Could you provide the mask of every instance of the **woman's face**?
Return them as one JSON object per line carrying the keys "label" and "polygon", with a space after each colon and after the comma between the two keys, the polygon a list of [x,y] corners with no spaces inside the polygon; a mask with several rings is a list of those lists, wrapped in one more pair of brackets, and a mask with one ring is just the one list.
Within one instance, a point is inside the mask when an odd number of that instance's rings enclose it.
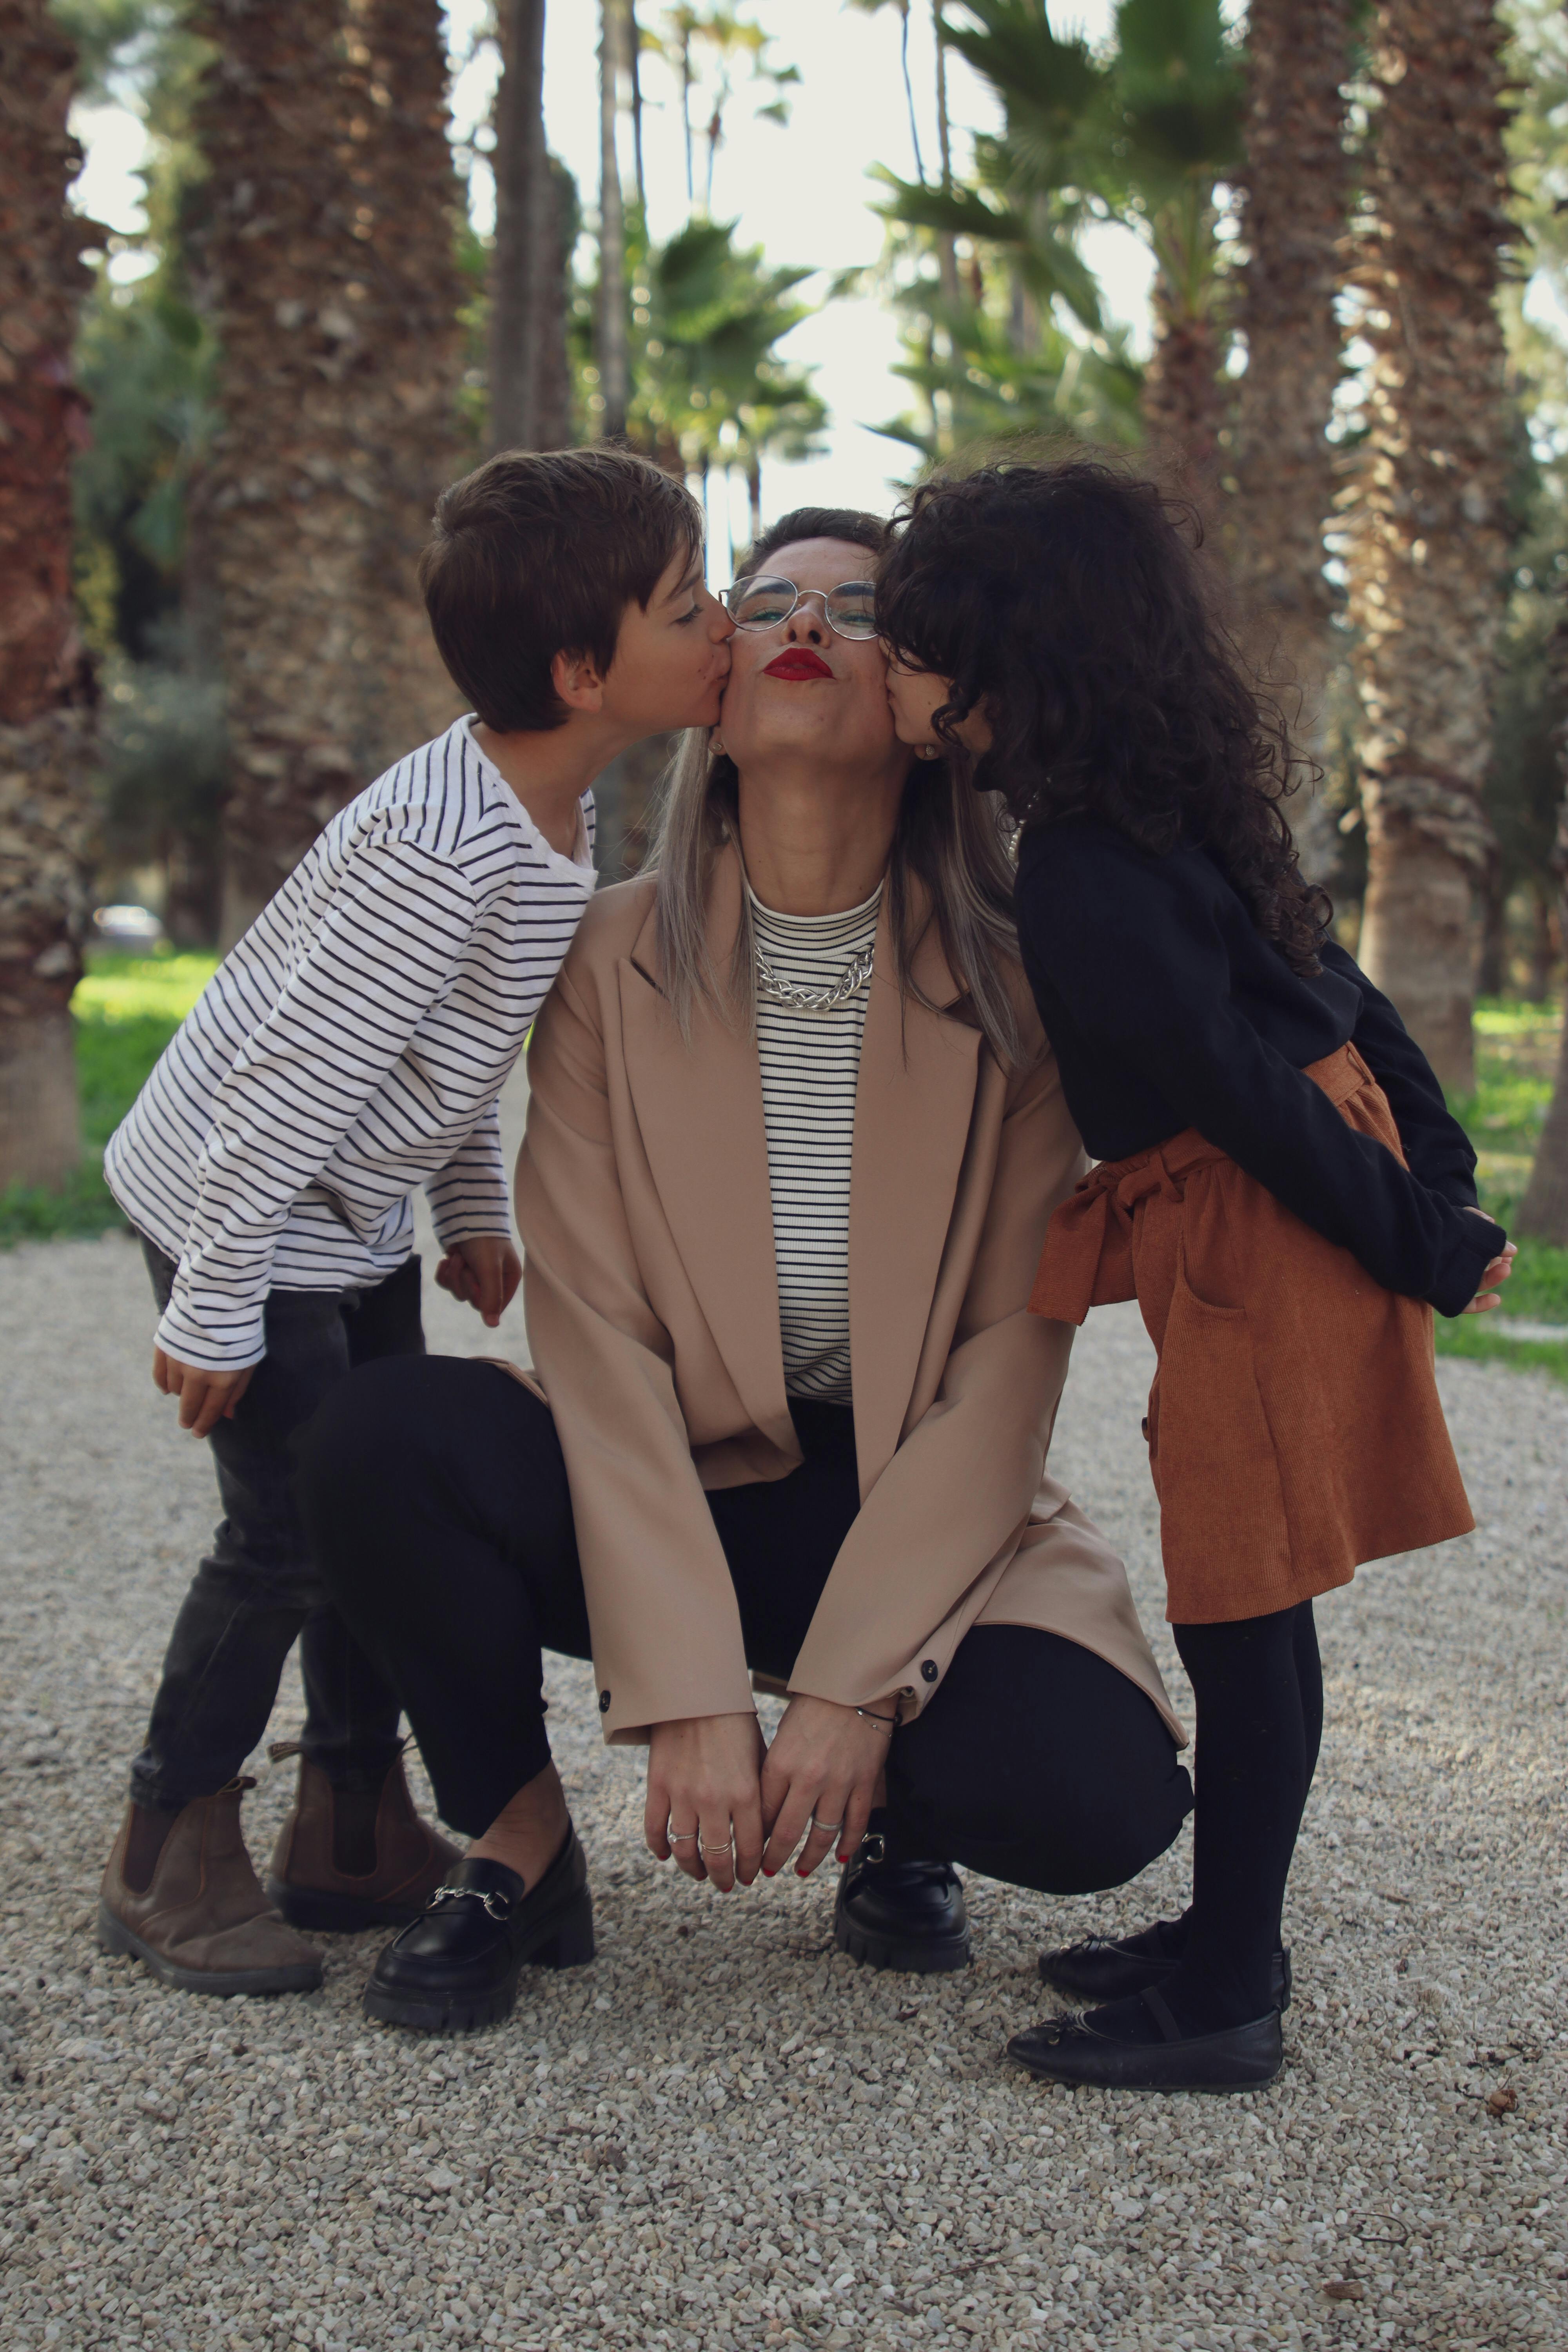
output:
{"label": "woman's face", "polygon": [[[952,680],[934,673],[906,666],[895,656],[888,661],[887,691],[898,740],[914,749],[943,746],[933,723],[935,712],[951,698]],[[979,705],[952,730],[954,739],[976,757],[990,748],[994,735],[983,705]]]}
{"label": "woman's face", "polygon": [[[779,757],[815,759],[826,768],[878,771],[909,764],[898,740],[888,696],[886,656],[879,640],[842,637],[826,622],[821,595],[812,595],[784,621],[763,631],[739,630],[730,642],[731,669],[721,709],[720,739],[742,775]],[[869,577],[875,561],[869,551],[847,542],[823,539],[789,543],[769,556],[763,569],[803,590],[827,592],[846,582]]]}

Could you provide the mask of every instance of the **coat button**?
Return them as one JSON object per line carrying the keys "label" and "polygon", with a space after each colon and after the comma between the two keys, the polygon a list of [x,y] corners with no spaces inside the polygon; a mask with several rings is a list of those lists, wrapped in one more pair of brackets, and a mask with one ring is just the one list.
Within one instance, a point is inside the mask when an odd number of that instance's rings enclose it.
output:
{"label": "coat button", "polygon": [[598,1708],[602,1715],[608,1712],[611,1703],[611,1692],[606,1688],[599,1693],[598,1703]]}
{"label": "coat button", "polygon": [[921,1663],[921,1671],[922,1677],[928,1684],[936,1682],[939,1675],[939,1669],[935,1660],[928,1658]]}

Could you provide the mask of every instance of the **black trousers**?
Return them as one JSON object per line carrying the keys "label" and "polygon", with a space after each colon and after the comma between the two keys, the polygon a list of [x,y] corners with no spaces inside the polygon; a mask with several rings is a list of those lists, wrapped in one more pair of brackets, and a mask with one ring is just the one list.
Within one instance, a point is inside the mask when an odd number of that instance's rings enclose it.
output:
{"label": "black trousers", "polygon": [[[369,1365],[332,1392],[304,1442],[300,1496],[315,1555],[333,1600],[407,1710],[447,1822],[477,1835],[547,1762],[542,1650],[589,1656],[589,1630],[565,1469],[550,1411],[515,1380],[483,1363],[433,1358]],[[889,1830],[899,1851],[962,1862],[995,1878],[1048,1892],[1085,1893],[1127,1881],[1173,1842],[1191,1805],[1190,1784],[1171,1735],[1147,1696],[1091,1652],[1051,1633],[1011,1625],[972,1630],[923,1714],[889,1743]],[[788,1675],[837,1552],[859,1507],[850,1412],[799,1403],[795,1412],[807,1459],[785,1479],[715,1491],[708,1498],[733,1580],[752,1670]]]}
{"label": "black trousers", "polygon": [[[374,1288],[339,1292],[272,1291],[265,1307],[266,1353],[231,1420],[219,1420],[209,1436],[224,1516],[175,1620],[143,1749],[132,1767],[132,1795],[140,1803],[174,1810],[231,1780],[263,1736],[290,1647],[299,1639],[307,1708],[303,1749],[337,1781],[379,1782],[398,1750],[399,1699],[329,1601],[311,1561],[294,1493],[296,1437],[353,1367],[380,1359],[423,1356],[419,1261],[416,1256]],[[144,1237],[143,1249],[160,1313],[166,1307],[176,1268]]]}

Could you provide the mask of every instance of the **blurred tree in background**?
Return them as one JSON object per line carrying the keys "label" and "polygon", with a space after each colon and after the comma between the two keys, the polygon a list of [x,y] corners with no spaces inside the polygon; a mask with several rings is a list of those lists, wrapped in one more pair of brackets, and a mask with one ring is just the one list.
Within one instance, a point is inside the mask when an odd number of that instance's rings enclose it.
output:
{"label": "blurred tree in background", "polygon": [[72,343],[88,274],[79,257],[94,226],[67,211],[67,191],[79,166],[79,152],[66,125],[75,68],[74,49],[37,0],[0,0],[0,1186],[58,1182],[79,1154],[79,1111],[69,1003],[81,968],[92,817],[89,786],[94,688],[72,596],[71,450],[80,437],[81,404],[72,383]]}
{"label": "blurred tree in background", "polygon": [[[1121,0],[1105,39],[1089,42],[1044,0],[845,0],[885,19],[912,164],[869,181],[887,234],[874,283],[900,320],[908,411],[879,425],[921,468],[1041,435],[1143,452],[1195,505],[1230,573],[1239,619],[1325,767],[1322,793],[1296,813],[1310,866],[1331,881],[1352,943],[1371,866],[1365,950],[1462,1088],[1473,988],[1553,992],[1563,956],[1557,834],[1568,415],[1568,16],[1549,0]],[[451,709],[413,593],[412,562],[437,484],[496,446],[555,446],[616,428],[703,492],[721,553],[763,511],[767,471],[820,448],[826,411],[786,340],[809,310],[851,286],[818,274],[804,205],[801,251],[764,255],[713,204],[750,121],[787,120],[796,80],[768,0],[599,0],[601,169],[581,192],[546,144],[543,0],[500,0],[468,38],[499,65],[491,118],[470,139],[495,174],[495,235],[480,236],[458,198],[437,0],[55,0],[83,98],[130,104],[147,128],[145,231],[104,238],[76,337],[75,374],[93,417],[74,461],[76,607],[102,685],[97,788],[106,873],[153,897],[183,941],[232,935],[342,798]],[[605,779],[601,835],[612,871],[631,857],[658,744]],[[1151,270],[1147,333],[1112,317],[1098,276],[1107,236],[1139,240]],[[644,149],[651,103],[675,138],[687,211],[650,239]],[[977,75],[993,118],[954,127],[954,74],[969,115]]]}

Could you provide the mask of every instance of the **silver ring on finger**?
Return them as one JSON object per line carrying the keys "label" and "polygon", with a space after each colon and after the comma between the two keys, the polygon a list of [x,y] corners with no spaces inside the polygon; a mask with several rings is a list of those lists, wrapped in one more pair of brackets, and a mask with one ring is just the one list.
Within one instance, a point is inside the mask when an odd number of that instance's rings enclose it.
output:
{"label": "silver ring on finger", "polygon": [[704,1857],[716,1854],[730,1854],[733,1849],[733,1839],[721,1842],[715,1842],[709,1843],[699,1842],[699,1851]]}
{"label": "silver ring on finger", "polygon": [[686,1842],[690,1842],[700,1837],[697,1829],[688,1832],[678,1832],[667,1826],[667,1842],[672,1845]]}
{"label": "silver ring on finger", "polygon": [[842,1821],[837,1824],[821,1822],[813,1815],[809,1826],[809,1833],[818,1832],[830,1836],[837,1836],[843,1829],[845,1824]]}

